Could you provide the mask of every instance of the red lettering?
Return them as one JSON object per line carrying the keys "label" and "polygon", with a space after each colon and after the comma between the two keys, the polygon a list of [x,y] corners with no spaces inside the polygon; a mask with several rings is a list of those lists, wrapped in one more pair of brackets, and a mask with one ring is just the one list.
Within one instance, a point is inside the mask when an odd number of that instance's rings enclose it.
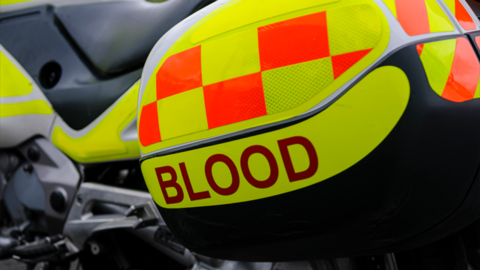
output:
{"label": "red lettering", "polygon": [[[247,181],[253,186],[259,188],[266,188],[270,187],[275,184],[278,178],[279,174],[278,166],[274,156],[270,150],[263,146],[257,145],[248,147],[242,154],[241,159],[241,165],[242,171]],[[269,164],[271,170],[270,175],[267,179],[262,181],[254,178],[250,171],[249,167],[248,162],[250,156],[256,153],[262,154],[267,160]]]}
{"label": "red lettering", "polygon": [[[177,175],[173,167],[167,166],[163,166],[165,167],[155,168],[156,173],[159,183],[162,192],[166,202],[168,204],[178,203],[183,201],[184,196],[183,191],[181,187],[177,182]],[[170,197],[169,196],[166,189],[168,188],[168,187],[176,189],[177,195]],[[170,174],[171,178],[170,180],[164,181],[162,175],[163,174]]]}
{"label": "red lettering", "polygon": [[[226,196],[231,195],[238,190],[240,181],[238,171],[233,161],[228,157],[221,154],[217,154],[210,157],[207,161],[205,167],[205,174],[208,182],[211,188],[218,194]],[[222,162],[227,165],[231,173],[232,179],[232,183],[229,187],[225,188],[218,186],[213,177],[212,170],[213,165],[218,162]]]}
{"label": "red lettering", "polygon": [[[313,145],[307,138],[298,136],[277,141],[278,143],[283,161],[286,169],[287,174],[289,178],[290,182],[306,179],[312,177],[316,172],[318,168],[318,158],[317,154]],[[288,146],[298,144],[305,148],[309,157],[310,162],[309,166],[305,171],[301,172],[295,172],[292,161],[291,157],[288,150]]]}
{"label": "red lettering", "polygon": [[197,192],[194,192],[188,173],[186,169],[185,162],[184,164],[183,162],[179,164],[183,179],[189,196],[191,201],[199,200],[204,199],[210,198],[210,195],[208,191]]}

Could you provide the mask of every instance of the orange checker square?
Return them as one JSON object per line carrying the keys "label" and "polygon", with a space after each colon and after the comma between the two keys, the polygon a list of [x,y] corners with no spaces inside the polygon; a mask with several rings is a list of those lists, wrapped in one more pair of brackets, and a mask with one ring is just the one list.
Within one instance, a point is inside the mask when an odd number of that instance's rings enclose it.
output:
{"label": "orange checker square", "polygon": [[423,51],[424,45],[422,42],[422,44],[418,44],[416,47],[417,53],[418,51],[418,53],[420,57]]}
{"label": "orange checker square", "polygon": [[209,129],[265,115],[267,114],[263,89],[262,78],[261,73],[257,73],[209,85],[204,87],[204,96]]}
{"label": "orange checker square", "polygon": [[185,91],[197,88],[202,86],[201,61],[201,47],[198,46],[173,55],[169,56],[156,74],[156,86],[157,100],[165,98]]}
{"label": "orange checker square", "polygon": [[402,26],[406,33],[411,36],[425,34],[430,33],[430,28],[429,21],[426,4],[424,0],[396,0],[395,3],[396,4],[397,18],[399,22]]}
{"label": "orange checker square", "polygon": [[259,47],[261,70],[263,71],[326,57],[330,55],[329,49],[326,13],[325,11],[264,26],[258,29]]}
{"label": "orange checker square", "polygon": [[475,23],[463,5],[459,0],[455,0],[455,16],[456,18],[459,22],[463,29],[468,30],[472,30],[476,29],[476,25]]}
{"label": "orange checker square", "polygon": [[451,70],[448,80],[442,95],[446,99],[456,102],[461,102],[473,99],[479,81],[480,71],[480,66],[475,53],[469,42],[464,38],[458,38]]}
{"label": "orange checker square", "polygon": [[143,146],[147,146],[161,141],[161,137],[159,127],[157,107],[157,101],[143,106],[140,117],[139,122],[139,138],[140,142]]}
{"label": "orange checker square", "polygon": [[365,49],[367,50],[363,50],[344,54],[332,56],[332,65],[333,69],[334,79],[338,78],[341,75],[351,67],[365,56],[372,50],[370,49]]}

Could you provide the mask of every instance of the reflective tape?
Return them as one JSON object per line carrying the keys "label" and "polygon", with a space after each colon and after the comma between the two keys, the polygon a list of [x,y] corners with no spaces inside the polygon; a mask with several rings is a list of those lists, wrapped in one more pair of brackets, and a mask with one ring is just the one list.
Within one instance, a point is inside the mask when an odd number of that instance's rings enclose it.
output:
{"label": "reflective tape", "polygon": [[459,38],[439,41],[416,45],[418,51],[431,87],[437,94],[446,99],[455,102],[464,102],[480,96],[478,92],[480,76],[480,64],[476,55],[470,43],[466,38],[461,37]]}
{"label": "reflective tape", "polygon": [[[150,83],[146,86],[141,103],[139,129],[139,139],[143,147],[163,141],[260,117],[275,114],[297,107],[317,95],[370,53],[378,44],[382,35],[382,20],[377,10],[371,4],[357,4],[307,14],[277,21],[239,29],[228,35],[222,35],[227,31],[234,31],[221,25],[214,31],[212,22],[198,29],[192,37],[192,41],[203,42],[186,47],[168,56],[159,66],[158,70],[150,79],[154,84]],[[211,28],[217,38],[204,31],[204,27]],[[248,1],[243,1],[231,7],[241,8]],[[296,6],[290,2],[281,1],[283,6]],[[307,1],[308,6],[316,6],[315,1]],[[324,3],[336,2],[328,0]]]}
{"label": "reflective tape", "polygon": [[443,0],[464,30],[474,30],[477,28],[475,23],[471,16],[469,14],[460,0]]}
{"label": "reflective tape", "polygon": [[383,0],[383,1],[396,18],[407,34],[411,36],[440,32],[447,32],[454,31],[454,27],[445,13],[435,0]]}

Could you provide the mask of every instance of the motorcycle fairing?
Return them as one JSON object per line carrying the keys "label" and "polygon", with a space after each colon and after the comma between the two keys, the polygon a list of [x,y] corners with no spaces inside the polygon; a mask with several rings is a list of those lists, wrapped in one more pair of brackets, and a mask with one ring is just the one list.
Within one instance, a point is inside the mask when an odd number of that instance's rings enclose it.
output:
{"label": "motorcycle fairing", "polygon": [[[479,207],[478,194],[473,188],[480,180],[478,173],[480,166],[480,98],[460,103],[449,101],[437,95],[431,88],[414,44],[402,49],[383,61],[377,68],[399,69],[407,76],[410,87],[410,93],[405,111],[396,125],[375,149],[349,168],[323,181],[297,190],[266,198],[213,206],[175,208],[159,207],[162,216],[179,241],[189,249],[204,255],[233,260],[259,261],[282,260],[297,260],[315,257],[340,257],[354,254],[358,255],[391,252],[413,248],[441,238],[474,220]],[[167,181],[169,197],[176,196],[174,184],[182,185],[185,202],[193,195],[206,191],[214,194],[213,188],[203,189],[197,166],[204,166],[206,157],[196,160],[197,164],[179,159],[182,153],[186,159],[190,153],[212,149],[211,153],[227,153],[231,156],[241,177],[239,191],[250,183],[244,179],[240,156],[231,145],[240,144],[244,141],[263,142],[262,137],[271,137],[271,141],[266,146],[271,151],[278,151],[276,134],[311,120],[301,122],[230,141],[153,159],[163,160],[172,157],[173,161],[184,161],[171,166],[177,172],[177,182],[173,183],[168,174],[162,175],[163,179],[144,171],[149,185],[157,185],[151,194],[163,200],[158,181]],[[286,174],[284,159],[276,158],[280,174]],[[231,182],[230,178],[217,180],[220,188],[227,188]],[[142,166],[144,169],[161,168],[167,161]],[[298,155],[292,157],[292,161],[309,155],[299,146]],[[260,166],[269,166],[263,157],[252,158]],[[188,173],[191,189],[183,185],[184,172]],[[317,116],[326,112],[355,89],[355,87]],[[224,164],[216,164],[217,173],[228,170]],[[348,152],[339,157],[332,151],[331,159],[348,158]],[[230,199],[234,202],[235,194],[222,197],[223,204]],[[312,179],[302,179],[287,184],[298,185],[303,181],[316,181]],[[254,173],[255,179],[264,180],[269,176]],[[325,161],[318,163],[318,169],[329,163],[326,156]],[[258,193],[268,193],[268,188],[256,188]],[[319,161],[325,147],[317,150]],[[244,196],[245,200],[258,194],[251,193]],[[194,202],[208,201],[210,198],[201,198]],[[256,165],[249,162],[253,172]],[[361,145],[351,146],[352,151]],[[382,91],[391,91],[386,86]],[[322,126],[315,126],[318,130],[322,130]]]}
{"label": "motorcycle fairing", "polygon": [[[440,9],[443,29],[409,36],[393,11],[382,1],[373,1],[385,17],[390,33],[387,46],[371,64],[366,65],[329,96],[297,114],[289,115],[289,119],[272,124],[231,133],[210,133],[208,138],[194,137],[220,128],[181,136],[142,147],[142,169],[150,190],[166,223],[180,242],[194,252],[223,259],[252,261],[299,260],[307,258],[351,256],[392,252],[414,248],[437,240],[473,221],[480,207],[474,187],[478,186],[480,163],[480,98],[457,103],[439,96],[431,87],[417,49],[417,45],[444,39],[455,39],[466,33],[476,35],[475,30],[465,31],[443,2],[422,1],[424,6],[435,4],[434,16]],[[304,123],[312,123],[326,115],[358,88],[371,75],[386,69],[398,70],[407,78],[409,87],[406,107],[388,106],[399,115],[388,120],[393,127],[383,130],[384,134],[350,165],[336,167],[365,146],[372,137],[363,135],[353,139],[365,140],[366,144],[357,143],[344,152],[341,143],[329,145],[325,141],[319,151],[310,130],[320,138],[334,129],[323,130],[321,125],[310,127]],[[190,28],[196,29],[198,22],[210,21],[227,9],[219,8],[232,2],[217,3],[208,13],[195,15],[170,31],[168,38],[161,39],[150,55],[143,72],[140,93],[142,100],[154,101],[158,90],[152,80],[170,55],[180,52],[195,54]],[[284,137],[278,135],[303,125],[303,130]],[[390,114],[380,113],[368,121],[381,121]],[[338,121],[338,126],[356,126],[356,121]],[[318,169],[324,165],[323,171],[336,171],[325,178],[319,177],[323,172]],[[392,104],[376,95],[373,102]],[[390,86],[376,85],[384,92],[392,91]],[[327,156],[321,157],[330,147],[336,147]],[[285,189],[286,184],[304,187]],[[221,32],[218,37],[226,37],[229,33]],[[410,15],[412,23],[418,18]],[[424,16],[431,16],[426,8]],[[183,45],[174,50],[177,43]],[[330,160],[339,160],[331,165]],[[146,131],[148,137],[152,127]],[[338,5],[331,3],[324,7]],[[478,20],[471,17],[478,26]],[[251,120],[232,124],[247,123]]]}
{"label": "motorcycle fairing", "polygon": [[45,97],[35,82],[25,70],[1,44],[0,46],[0,52],[2,60],[0,78],[0,148],[14,147],[34,135],[39,135],[48,136],[56,114],[54,112],[50,103]]}

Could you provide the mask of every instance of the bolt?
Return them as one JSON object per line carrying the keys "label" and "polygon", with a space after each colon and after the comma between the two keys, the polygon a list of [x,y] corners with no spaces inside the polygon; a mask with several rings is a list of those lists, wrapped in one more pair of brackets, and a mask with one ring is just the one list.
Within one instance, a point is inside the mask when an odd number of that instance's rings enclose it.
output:
{"label": "bolt", "polygon": [[33,169],[33,166],[31,164],[27,164],[23,166],[23,171],[28,173],[32,173]]}
{"label": "bolt", "polygon": [[77,197],[77,203],[81,205],[83,202],[83,198],[82,194],[78,194]]}

